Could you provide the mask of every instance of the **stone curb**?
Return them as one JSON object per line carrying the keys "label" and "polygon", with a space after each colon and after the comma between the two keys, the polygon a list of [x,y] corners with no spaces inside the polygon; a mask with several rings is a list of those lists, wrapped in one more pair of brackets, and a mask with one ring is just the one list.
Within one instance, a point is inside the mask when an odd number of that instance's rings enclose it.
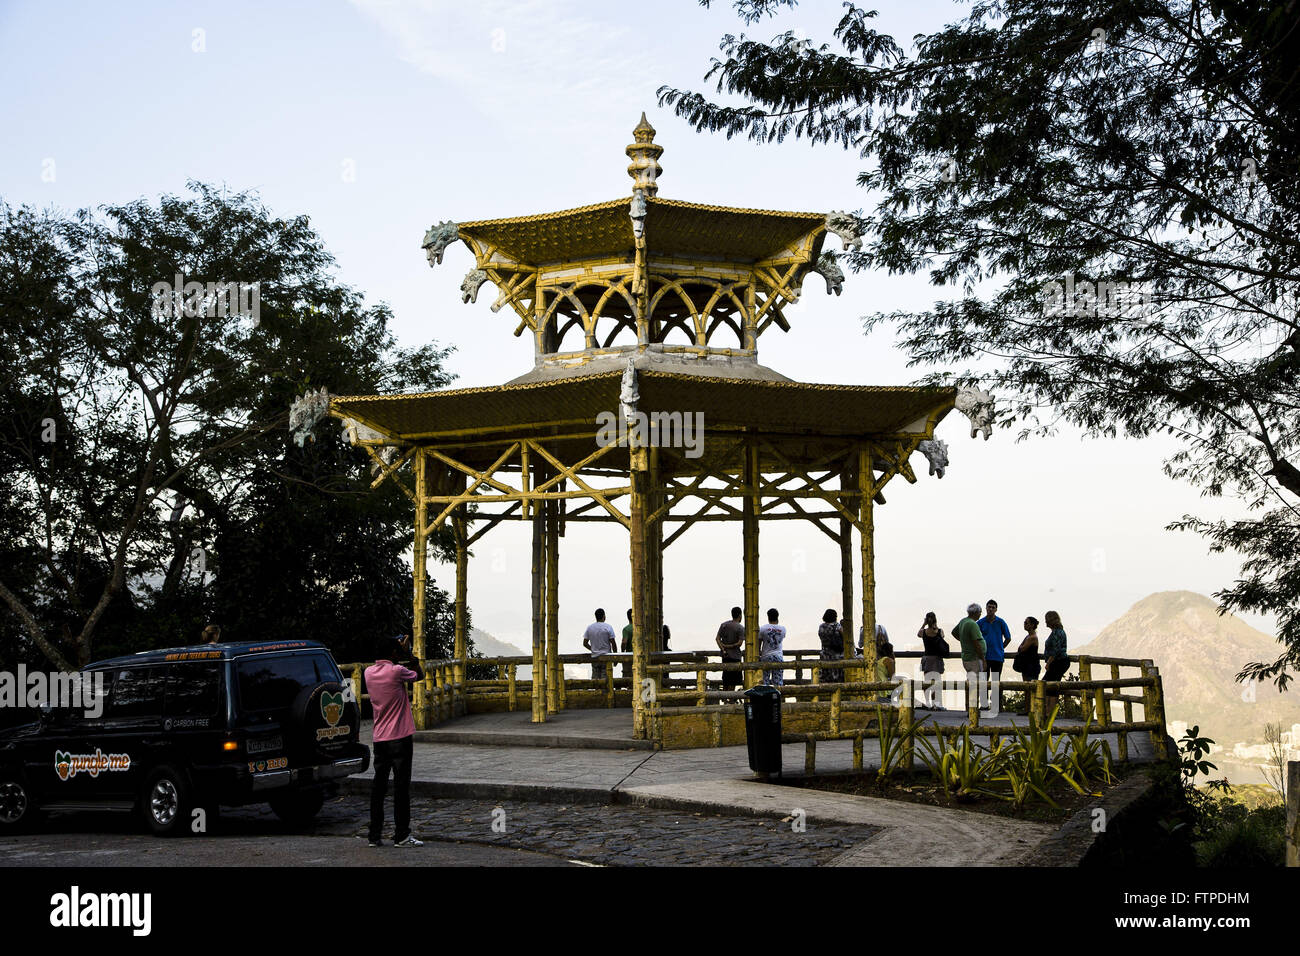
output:
{"label": "stone curb", "polygon": [[630,750],[653,751],[653,742],[646,740],[625,740],[585,736],[547,735],[533,733],[433,731],[415,731],[415,742],[422,743],[491,746],[506,746],[573,749],[586,750]]}
{"label": "stone curb", "polygon": [[1021,863],[1026,866],[1063,867],[1078,867],[1084,864],[1088,856],[1103,835],[1093,831],[1094,811],[1099,808],[1104,811],[1107,826],[1111,827],[1128,810],[1148,795],[1155,783],[1147,773],[1137,773],[1118,784],[1104,796],[1075,813],[1054,833],[1041,842]]}
{"label": "stone curb", "polygon": [[[412,780],[410,786],[411,795],[429,798],[456,799],[510,800],[556,803],[569,803],[599,805],[608,805],[616,802],[614,792],[602,787],[559,786],[544,784],[519,784],[482,781],[430,781]],[[341,793],[369,796],[373,778],[353,776],[340,781]]]}
{"label": "stone curb", "polygon": [[[488,781],[428,781],[412,780],[410,786],[411,795],[437,799],[468,799],[494,801],[508,800],[591,805],[624,805],[683,812],[706,812],[719,816],[771,819],[774,812],[769,808],[749,807],[718,801],[642,792],[637,788],[611,790],[601,787],[560,786],[545,784],[517,784]],[[340,792],[354,795],[369,796],[372,778],[353,776],[340,781]],[[841,825],[849,822],[837,816],[813,813],[807,816],[807,822],[827,825]],[[736,782],[754,782],[745,777]]]}

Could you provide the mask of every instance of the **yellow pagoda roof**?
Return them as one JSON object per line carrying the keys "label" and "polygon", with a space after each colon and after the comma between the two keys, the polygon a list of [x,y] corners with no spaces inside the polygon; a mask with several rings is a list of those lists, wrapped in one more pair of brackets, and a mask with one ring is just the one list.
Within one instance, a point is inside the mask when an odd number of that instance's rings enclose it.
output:
{"label": "yellow pagoda roof", "polygon": [[[712,376],[644,368],[637,373],[641,411],[704,409],[709,427],[727,426],[826,435],[882,436],[912,430],[917,422],[952,409],[956,389],[906,386],[853,386]],[[617,410],[622,372],[609,371],[548,380],[410,394],[343,396],[332,399],[332,411],[357,420],[396,440],[423,440],[506,430],[595,422],[600,412]]]}
{"label": "yellow pagoda roof", "polygon": [[[721,206],[647,197],[646,233],[649,253],[662,256],[704,257],[724,261],[748,263],[765,260],[799,245],[811,233],[825,228],[825,213],[766,210]],[[459,223],[460,235],[496,249],[519,264],[535,265],[622,254],[633,257],[635,242],[627,197],[566,210],[524,216]],[[816,258],[819,248],[809,258]]]}

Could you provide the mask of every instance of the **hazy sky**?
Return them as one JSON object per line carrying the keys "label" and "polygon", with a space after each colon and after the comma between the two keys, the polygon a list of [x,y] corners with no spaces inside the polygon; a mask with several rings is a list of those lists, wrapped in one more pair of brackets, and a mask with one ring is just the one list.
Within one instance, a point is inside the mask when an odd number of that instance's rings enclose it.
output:
{"label": "hazy sky", "polygon": [[[727,205],[817,211],[860,208],[868,201],[853,181],[861,161],[839,149],[762,145],[699,134],[655,105],[660,84],[698,88],[721,34],[744,30],[725,1],[706,11],[690,0],[656,2],[357,2],[223,3],[6,3],[0,10],[0,120],[0,193],[7,202],[71,209],[182,191],[187,178],[256,190],[279,216],[307,214],[338,259],[339,278],[394,308],[398,337],[409,346],[432,340],[458,347],[450,363],[462,386],[501,383],[532,367],[532,341],[512,338],[515,319],[490,312],[487,289],[477,305],[461,305],[458,287],[473,258],[459,243],[430,271],[419,243],[429,224],[551,211],[630,195],[624,148],[643,109],[665,149],[660,197]],[[876,516],[879,619],[908,647],[926,609],[951,624],[969,601],[996,597],[1013,628],[1027,615],[1058,609],[1076,646],[1151,591],[1185,588],[1209,594],[1235,579],[1235,558],[1208,555],[1200,538],[1162,530],[1183,513],[1221,514],[1240,510],[1162,476],[1168,441],[1084,441],[1076,434],[1017,444],[1011,431],[972,441],[964,417],[954,411],[940,428],[953,462],[943,481],[926,477],[922,458],[916,486],[896,478]],[[770,330],[760,341],[760,361],[797,380],[852,384],[906,384],[914,377],[886,331],[864,337],[859,317],[868,312],[923,305],[937,296],[923,279],[850,273],[841,297],[828,297],[816,275],[787,314],[793,331]],[[666,552],[666,612],[678,650],[707,646],[730,605],[742,603],[739,525],[697,525]],[[761,605],[780,607],[794,646],[813,646],[822,609],[839,606],[838,550],[814,528],[776,521],[762,527]],[[562,650],[576,651],[592,608],[601,604],[620,622],[629,599],[626,531],[617,526],[571,526],[562,551]],[[528,641],[528,548],[524,527],[506,523],[482,540],[470,565],[470,601],[476,625],[523,647]],[[881,29],[905,39],[957,17],[960,7],[932,0],[882,4]],[[816,2],[748,29],[762,39],[796,27],[820,43],[842,13],[839,2]],[[452,586],[452,568],[434,568],[442,586]]]}

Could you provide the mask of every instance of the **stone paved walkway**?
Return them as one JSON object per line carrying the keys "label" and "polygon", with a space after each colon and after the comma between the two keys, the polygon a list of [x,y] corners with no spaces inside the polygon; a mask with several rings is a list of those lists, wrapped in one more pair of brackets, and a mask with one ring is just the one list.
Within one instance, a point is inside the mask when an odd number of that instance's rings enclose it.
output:
{"label": "stone paved walkway", "polygon": [[[480,744],[420,741],[414,746],[413,791],[435,807],[420,825],[442,827],[456,839],[497,839],[482,832],[495,806],[505,808],[508,820],[519,813],[518,848],[585,855],[594,863],[789,862],[842,865],[1013,865],[1056,829],[1053,825],[892,800],[810,790],[757,781],[749,769],[745,746],[665,752],[609,748],[628,721],[627,711],[580,711],[586,729],[603,729],[605,743],[597,747],[491,745],[528,731],[528,714],[491,715],[491,723],[472,716],[443,726],[479,722]],[[818,744],[817,773],[850,769],[853,756],[850,741]],[[788,773],[803,771],[804,746],[784,745],[782,762]],[[370,784],[363,778],[350,778],[345,789],[362,795]],[[438,808],[442,799],[466,809],[467,820]],[[795,843],[792,819],[801,819],[808,828]],[[738,857],[727,857],[725,848],[734,843]],[[874,755],[868,741],[865,760],[869,766]],[[565,733],[584,729],[572,720]]]}

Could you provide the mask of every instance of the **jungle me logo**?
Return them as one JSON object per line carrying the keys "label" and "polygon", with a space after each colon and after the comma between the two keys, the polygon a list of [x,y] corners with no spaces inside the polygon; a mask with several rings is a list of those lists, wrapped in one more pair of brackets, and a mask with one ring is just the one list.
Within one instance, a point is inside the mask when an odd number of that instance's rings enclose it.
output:
{"label": "jungle me logo", "polygon": [[128,754],[105,754],[97,747],[93,754],[75,754],[56,750],[54,757],[55,770],[60,780],[65,782],[79,773],[85,773],[93,778],[104,772],[128,771],[132,760]]}
{"label": "jungle me logo", "polygon": [[350,725],[339,725],[345,700],[344,692],[340,691],[336,693],[322,692],[320,707],[322,716],[327,722],[329,726],[318,729],[316,735],[318,741],[349,735],[350,731]]}

